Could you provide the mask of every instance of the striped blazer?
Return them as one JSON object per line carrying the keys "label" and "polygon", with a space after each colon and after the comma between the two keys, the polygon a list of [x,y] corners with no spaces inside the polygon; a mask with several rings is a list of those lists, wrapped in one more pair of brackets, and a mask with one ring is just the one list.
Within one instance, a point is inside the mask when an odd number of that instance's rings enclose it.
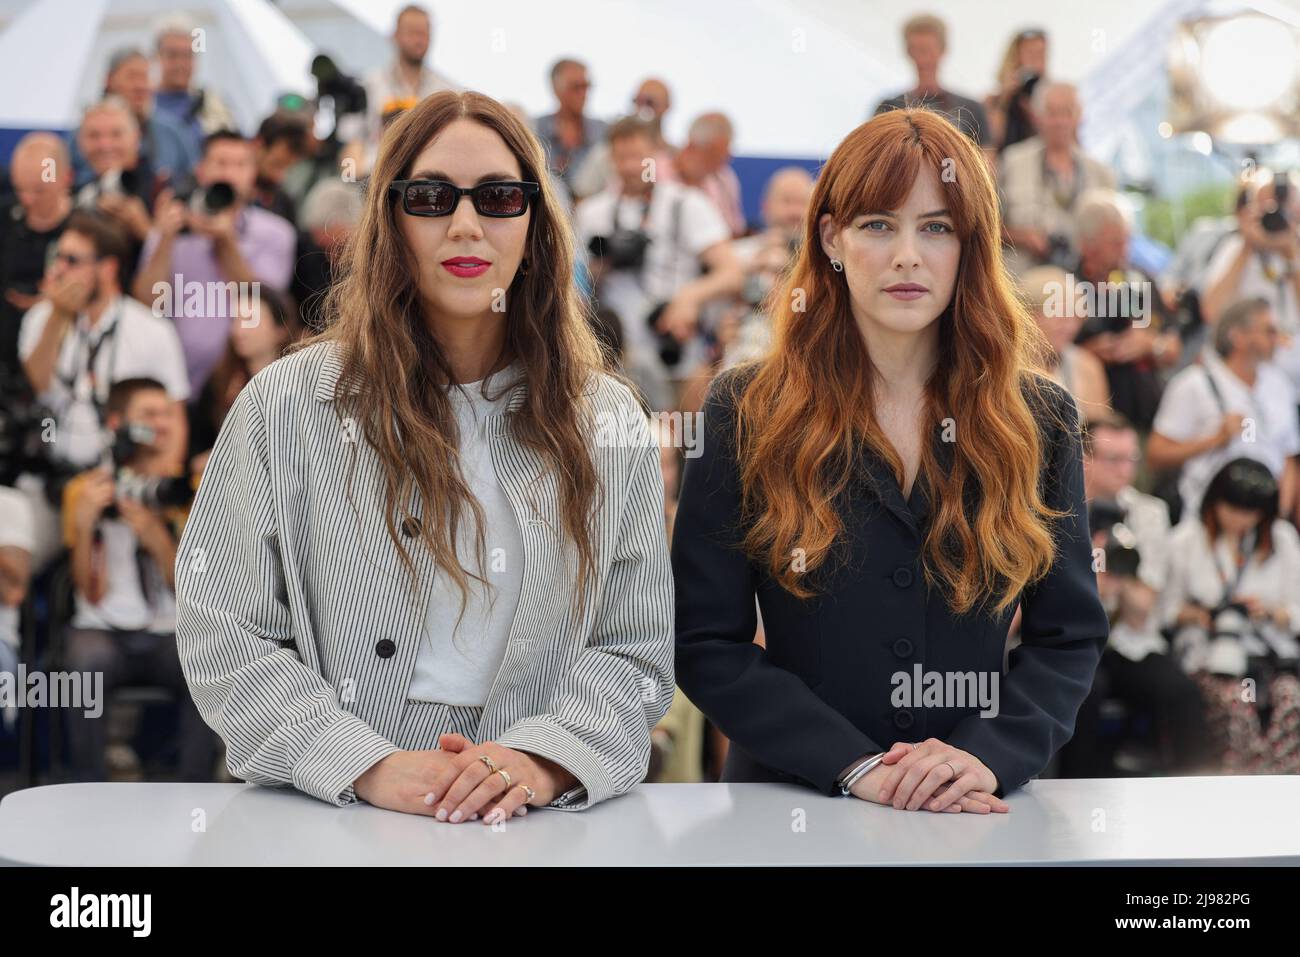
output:
{"label": "striped blazer", "polygon": [[[332,399],[342,366],[336,345],[319,343],[274,362],[254,376],[231,407],[210,457],[178,549],[176,564],[177,641],[180,659],[199,712],[226,743],[230,773],[253,783],[292,787],[340,806],[357,801],[352,784],[361,773],[391,752],[408,703],[407,690],[425,627],[426,586],[414,595],[383,523],[381,466],[358,426],[342,418]],[[628,791],[645,777],[651,752],[650,731],[667,711],[673,694],[673,588],[667,549],[658,443],[630,389],[602,375],[587,392],[597,422],[608,424],[589,444],[605,494],[592,520],[597,583],[582,611],[571,609],[576,563],[555,530],[561,528],[556,478],[544,474],[539,457],[512,437],[507,418],[526,398],[522,381],[486,426],[492,461],[519,523],[523,544],[523,582],[507,650],[482,711],[477,738],[543,756],[568,769],[581,782],[551,805],[576,810]],[[430,581],[437,566],[414,538],[411,550],[422,583]],[[354,445],[353,509],[345,492]],[[415,522],[423,517],[418,491],[407,506]]]}

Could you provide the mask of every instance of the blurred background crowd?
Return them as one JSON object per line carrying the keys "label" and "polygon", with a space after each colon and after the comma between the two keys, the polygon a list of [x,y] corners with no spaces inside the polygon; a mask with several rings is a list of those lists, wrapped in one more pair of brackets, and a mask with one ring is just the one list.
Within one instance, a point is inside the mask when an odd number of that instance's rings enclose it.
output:
{"label": "blurred background crowd", "polygon": [[[0,190],[0,671],[101,671],[108,705],[103,717],[0,706],[0,791],[40,780],[222,779],[220,744],[190,703],[174,647],[173,560],[185,517],[225,414],[247,381],[322,319],[322,299],[359,213],[383,128],[423,96],[459,85],[432,66],[433,19],[425,7],[406,6],[392,22],[388,63],[354,78],[324,54],[313,61],[316,96],[286,92],[257,124],[241,129],[220,90],[196,81],[195,26],[183,17],[153,23],[113,55],[74,132],[28,132],[12,145]],[[1007,31],[1001,65],[988,90],[959,93],[944,86],[943,60],[957,38],[938,15],[917,14],[897,37],[916,74],[910,86],[860,114],[919,104],[941,112],[979,144],[1001,194],[1007,268],[1051,346],[1050,374],[1075,395],[1084,425],[1085,473],[1100,592],[1113,621],[1111,640],[1073,739],[1051,769],[1062,776],[1300,772],[1300,536],[1296,459],[1300,440],[1300,183],[1291,181],[1292,118],[1258,133],[1270,115],[1208,110],[1194,89],[1181,102],[1214,131],[1197,131],[1229,165],[1198,210],[1167,229],[1149,188],[1079,145],[1085,110],[1078,88],[1052,75],[1053,36],[1042,28]],[[767,299],[801,240],[817,163],[789,163],[742,184],[732,152],[737,132],[725,109],[699,113],[667,135],[676,90],[671,72],[644,76],[618,115],[594,116],[587,103],[594,77],[581,58],[563,57],[544,76],[554,100],[549,112],[522,116],[545,146],[552,182],[568,204],[591,321],[625,373],[660,414],[667,530],[690,441],[682,418],[696,412],[717,372],[761,355],[770,338]],[[727,742],[681,694],[657,731],[651,781],[715,780]],[[1169,109],[1160,136],[1191,129]]]}

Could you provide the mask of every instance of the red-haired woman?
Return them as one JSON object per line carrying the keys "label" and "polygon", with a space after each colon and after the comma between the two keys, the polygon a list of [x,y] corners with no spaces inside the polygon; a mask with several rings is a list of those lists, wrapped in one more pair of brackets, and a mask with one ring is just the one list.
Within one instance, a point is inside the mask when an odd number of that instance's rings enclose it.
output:
{"label": "red-haired woman", "polygon": [[293,787],[339,806],[357,801],[447,821],[496,823],[531,806],[579,810],[631,789],[647,774],[652,730],[672,698],[672,585],[665,534],[659,446],[630,388],[604,373],[603,355],[577,303],[568,217],[552,191],[540,142],[512,112],[482,94],[440,92],[402,114],[384,134],[340,283],[330,290],[328,327],[256,374],[234,400],[208,462],[177,556],[177,644],[200,714],[225,740],[231,772],[250,782]]}
{"label": "red-haired woman", "polygon": [[[724,772],[726,781],[788,781],[904,808],[984,813],[1008,809],[1000,797],[1041,772],[1069,736],[1109,633],[1091,562],[1076,411],[1066,392],[1041,373],[1045,342],[1003,272],[996,191],[977,148],[942,117],[911,108],[880,115],[853,131],[830,156],[812,196],[803,247],[773,307],[774,341],[766,357],[718,377],[706,402],[703,454],[687,463],[673,544],[679,686],[732,741]],[[1022,641],[1003,674],[1008,624],[1020,604]],[[767,647],[754,644],[758,600]]]}

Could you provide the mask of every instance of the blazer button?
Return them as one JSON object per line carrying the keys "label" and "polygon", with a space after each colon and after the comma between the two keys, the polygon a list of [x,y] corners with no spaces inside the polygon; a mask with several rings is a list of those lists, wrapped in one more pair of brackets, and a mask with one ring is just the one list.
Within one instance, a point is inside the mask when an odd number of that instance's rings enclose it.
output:
{"label": "blazer button", "polygon": [[907,658],[913,653],[913,645],[908,638],[899,638],[893,644],[893,651],[896,656],[900,658]]}
{"label": "blazer button", "polygon": [[900,566],[894,572],[892,576],[893,581],[898,588],[907,588],[912,584],[913,578],[912,570],[904,566]]}
{"label": "blazer button", "polygon": [[893,721],[896,726],[901,729],[906,729],[912,726],[914,719],[911,711],[905,710],[896,711],[893,717]]}
{"label": "blazer button", "polygon": [[387,659],[393,656],[396,651],[396,645],[391,639],[382,639],[376,644],[375,649],[377,655],[383,659]]}
{"label": "blazer button", "polygon": [[415,537],[419,534],[420,528],[420,524],[417,519],[407,516],[401,523],[400,529],[403,536],[409,538]]}

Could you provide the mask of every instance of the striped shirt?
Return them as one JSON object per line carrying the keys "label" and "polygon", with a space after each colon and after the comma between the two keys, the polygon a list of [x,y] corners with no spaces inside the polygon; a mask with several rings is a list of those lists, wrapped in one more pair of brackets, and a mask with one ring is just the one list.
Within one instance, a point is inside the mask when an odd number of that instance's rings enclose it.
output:
{"label": "striped shirt", "polygon": [[[340,806],[355,802],[354,779],[398,747],[412,703],[406,694],[426,623],[427,600],[436,565],[405,522],[421,586],[414,595],[383,523],[382,468],[357,424],[341,418],[332,398],[342,365],[336,346],[322,342],[270,364],[250,381],[233,404],[212,452],[176,557],[177,650],[199,712],[226,743],[230,773],[250,782],[295,788]],[[567,769],[581,782],[551,805],[578,810],[631,790],[647,774],[651,730],[669,708],[673,691],[673,589],[666,542],[658,445],[630,389],[601,375],[584,396],[597,422],[620,422],[617,434],[604,429],[588,444],[605,494],[590,523],[596,562],[594,585],[584,609],[571,609],[576,576],[561,530],[558,484],[537,455],[512,437],[508,417],[524,403],[526,382],[515,386],[504,412],[489,417],[487,428],[495,470],[516,513],[523,539],[523,583],[508,646],[472,737],[545,757]],[[423,505],[415,491],[406,508],[418,523]],[[436,748],[438,729],[430,725],[424,748]],[[355,450],[352,502],[345,491]]]}

